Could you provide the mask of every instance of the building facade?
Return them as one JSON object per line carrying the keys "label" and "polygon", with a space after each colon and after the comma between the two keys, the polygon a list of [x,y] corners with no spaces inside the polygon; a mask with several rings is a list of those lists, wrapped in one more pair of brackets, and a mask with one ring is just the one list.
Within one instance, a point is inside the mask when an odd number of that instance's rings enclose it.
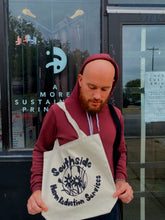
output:
{"label": "building facade", "polygon": [[27,200],[30,195],[30,170],[32,159],[32,152],[42,125],[43,118],[52,104],[63,100],[69,96],[75,84],[81,66],[84,60],[90,55],[103,52],[108,53],[118,64],[120,71],[119,81],[110,101],[122,110],[125,129],[125,138],[128,150],[128,181],[134,189],[134,200],[128,205],[123,205],[123,220],[149,220],[153,219],[164,220],[165,216],[165,86],[165,0],[159,0],[32,0],[0,0],[0,103],[0,170],[1,174],[0,183],[0,219],[4,220],[17,219],[23,220],[34,219],[41,219],[40,215],[32,216],[28,215],[26,207]]}

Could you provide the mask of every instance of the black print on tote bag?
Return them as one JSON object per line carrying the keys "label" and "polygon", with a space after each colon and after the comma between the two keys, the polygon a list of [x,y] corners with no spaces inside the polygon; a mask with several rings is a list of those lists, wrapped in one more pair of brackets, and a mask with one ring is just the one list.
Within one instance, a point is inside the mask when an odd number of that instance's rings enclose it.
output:
{"label": "black print on tote bag", "polygon": [[[93,186],[93,190],[90,194],[86,193],[84,194],[84,198],[77,200],[76,197],[84,192],[88,184],[88,177],[87,170],[91,168],[92,166],[92,162],[88,159],[90,158],[85,158],[85,160],[82,156],[81,158],[77,157],[74,159],[69,156],[69,157],[64,158],[64,162],[60,167],[56,168],[55,167],[51,169],[51,172],[53,176],[57,178],[57,183],[50,186],[52,195],[53,195],[55,200],[59,202],[61,204],[67,206],[77,206],[82,204],[86,202],[84,201],[89,201],[96,196],[97,191],[98,192],[101,185],[101,176],[99,175],[96,176],[95,184]],[[61,191],[65,192],[66,197],[70,196],[70,200],[69,198],[64,198],[64,197],[60,195]],[[63,188],[60,191],[59,188]]]}

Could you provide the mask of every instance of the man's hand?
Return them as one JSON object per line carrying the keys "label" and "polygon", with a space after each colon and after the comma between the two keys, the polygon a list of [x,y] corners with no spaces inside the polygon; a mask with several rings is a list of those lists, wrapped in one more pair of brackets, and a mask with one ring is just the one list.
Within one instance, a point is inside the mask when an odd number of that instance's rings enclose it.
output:
{"label": "man's hand", "polygon": [[32,215],[38,214],[39,213],[43,211],[45,211],[45,213],[48,209],[44,202],[43,201],[41,195],[41,190],[38,190],[34,192],[33,193],[29,199],[27,205],[28,213]]}
{"label": "man's hand", "polygon": [[127,182],[120,180],[118,180],[115,185],[116,187],[116,191],[113,195],[114,198],[118,197],[123,203],[129,203],[133,198],[133,192],[132,188]]}

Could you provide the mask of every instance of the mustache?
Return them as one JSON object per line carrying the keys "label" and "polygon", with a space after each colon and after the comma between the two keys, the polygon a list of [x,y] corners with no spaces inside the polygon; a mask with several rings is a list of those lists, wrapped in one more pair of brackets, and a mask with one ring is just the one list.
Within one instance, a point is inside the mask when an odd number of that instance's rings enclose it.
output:
{"label": "mustache", "polygon": [[89,99],[89,101],[93,102],[97,102],[102,103],[102,100],[98,99]]}

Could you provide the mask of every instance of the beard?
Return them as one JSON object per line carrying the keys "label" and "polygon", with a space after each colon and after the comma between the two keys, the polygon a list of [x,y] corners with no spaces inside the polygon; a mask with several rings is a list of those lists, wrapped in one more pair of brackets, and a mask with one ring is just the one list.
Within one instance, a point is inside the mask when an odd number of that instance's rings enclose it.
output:
{"label": "beard", "polygon": [[[103,108],[106,104],[108,102],[109,96],[104,101],[99,99],[86,99],[80,87],[80,93],[79,98],[80,104],[83,110],[91,115],[94,115],[101,112]],[[101,103],[97,106],[92,106],[92,102],[98,102]]]}

